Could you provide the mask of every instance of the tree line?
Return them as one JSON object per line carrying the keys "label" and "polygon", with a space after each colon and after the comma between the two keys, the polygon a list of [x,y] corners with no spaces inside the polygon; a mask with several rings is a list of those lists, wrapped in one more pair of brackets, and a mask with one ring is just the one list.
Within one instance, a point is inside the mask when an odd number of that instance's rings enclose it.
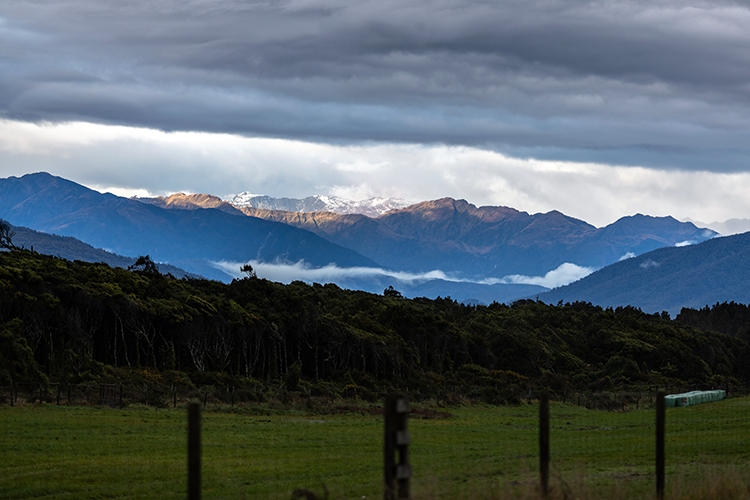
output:
{"label": "tree line", "polygon": [[103,367],[183,372],[196,379],[215,372],[245,379],[285,383],[292,390],[302,381],[353,386],[366,394],[393,388],[434,395],[452,389],[489,401],[513,401],[527,387],[542,387],[558,392],[577,390],[607,390],[657,384],[701,385],[746,384],[750,381],[750,347],[746,336],[714,332],[698,321],[689,322],[686,310],[674,321],[667,316],[646,314],[635,308],[603,308],[586,303],[550,305],[531,300],[485,306],[463,305],[449,298],[405,299],[391,289],[380,295],[342,289],[337,286],[295,282],[285,285],[258,278],[247,268],[246,277],[227,284],[210,280],[181,278],[160,274],[149,258],[141,258],[129,269],[61,259],[16,249],[0,252],[0,384],[46,378],[77,383],[101,377]]}

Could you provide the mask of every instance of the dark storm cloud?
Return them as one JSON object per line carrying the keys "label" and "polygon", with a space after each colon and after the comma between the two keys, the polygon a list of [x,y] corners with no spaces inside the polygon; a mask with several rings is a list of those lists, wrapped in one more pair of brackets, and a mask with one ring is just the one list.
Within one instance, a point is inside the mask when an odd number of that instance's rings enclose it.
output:
{"label": "dark storm cloud", "polygon": [[0,6],[0,113],[7,118],[30,120],[82,120],[153,127],[168,130],[199,130],[336,142],[369,141],[439,142],[487,146],[521,156],[732,171],[747,169],[750,150],[750,11],[744,2],[526,1],[487,2],[461,1],[289,1],[248,2],[232,1],[143,1],[59,0],[46,2],[8,2]]}

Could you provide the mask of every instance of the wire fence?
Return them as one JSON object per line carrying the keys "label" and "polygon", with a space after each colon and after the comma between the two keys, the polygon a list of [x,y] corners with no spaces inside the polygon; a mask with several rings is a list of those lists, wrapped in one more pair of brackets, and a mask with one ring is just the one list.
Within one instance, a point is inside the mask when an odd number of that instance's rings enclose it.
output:
{"label": "wire fence", "polygon": [[89,383],[79,384],[52,382],[50,383],[16,383],[6,386],[0,386],[0,404],[17,405],[41,403],[74,406],[99,406],[122,407],[137,404],[159,408],[174,407],[185,404],[192,399],[199,399],[205,406],[245,404],[262,401],[262,392],[251,390],[237,390],[236,386],[207,386],[195,388],[173,385],[169,388],[159,384],[150,384],[137,385],[122,383],[93,384]]}
{"label": "wire fence", "polygon": [[[745,388],[731,389],[728,395],[739,403],[735,411],[714,412],[710,403],[691,408],[668,408],[658,423],[659,395],[689,392],[694,386],[652,387],[639,391],[599,392],[576,391],[559,394],[529,394],[529,403],[540,408],[537,421],[529,420],[529,412],[507,413],[505,428],[487,436],[482,443],[473,442],[470,456],[480,456],[478,468],[491,461],[488,471],[504,470],[509,478],[517,478],[521,460],[539,461],[539,492],[559,491],[567,487],[563,478],[570,478],[571,466],[579,467],[580,481],[614,480],[642,480],[650,491],[664,496],[666,476],[666,491],[677,488],[686,476],[710,473],[719,466],[740,466],[739,475],[748,471],[748,461],[737,462],[750,457],[750,409]],[[51,383],[15,383],[9,386],[0,386],[0,405],[52,404],[61,405],[126,407],[132,405],[145,405],[158,408],[187,407],[191,401],[206,409],[258,404],[266,397],[261,388],[241,389],[234,385],[192,387],[180,385],[117,383],[95,384]],[[408,499],[408,487],[403,497],[393,481],[401,480],[404,485],[412,476],[407,446],[437,446],[426,433],[418,433],[414,439],[406,431],[406,423],[400,421],[386,425],[386,441],[385,484],[391,484],[390,495]],[[457,444],[471,430],[455,428]],[[454,442],[441,444],[449,454]],[[722,483],[728,478],[719,471],[716,476]],[[545,397],[549,397],[551,404],[546,407]],[[414,470],[421,471],[418,461]],[[398,463],[392,458],[398,452]]]}
{"label": "wire fence", "polygon": [[[50,382],[46,383],[26,382],[0,386],[0,404],[28,404],[41,403],[74,406],[79,405],[121,407],[137,404],[162,408],[184,405],[193,398],[203,402],[203,407],[249,405],[275,399],[284,402],[293,399],[309,399],[315,397],[326,399],[331,402],[337,399],[355,401],[359,399],[357,392],[344,389],[339,395],[334,390],[326,393],[305,391],[287,391],[283,385],[274,388],[258,385],[249,388],[232,384],[193,386],[178,384],[135,384],[130,381],[111,381],[107,383],[84,383]],[[596,392],[592,391],[549,392],[550,400],[594,410],[621,412],[653,407],[658,392],[669,394],[687,393],[691,391],[720,389],[725,391],[726,396],[750,396],[750,388],[725,386],[717,387],[708,387],[696,385],[671,385],[667,386],[651,386],[641,390]],[[456,402],[466,402],[460,388],[436,400],[438,405],[450,406]],[[528,402],[538,400],[538,393],[530,389],[523,399]],[[410,395],[411,401],[420,401],[419,395]]]}

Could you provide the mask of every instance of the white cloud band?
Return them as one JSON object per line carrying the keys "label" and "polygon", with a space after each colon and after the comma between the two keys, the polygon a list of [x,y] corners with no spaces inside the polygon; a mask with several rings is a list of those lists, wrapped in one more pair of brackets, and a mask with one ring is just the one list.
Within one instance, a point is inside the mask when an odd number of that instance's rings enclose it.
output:
{"label": "white cloud band", "polygon": [[395,271],[378,268],[367,268],[363,267],[343,268],[333,265],[316,268],[311,267],[304,262],[298,262],[293,264],[283,263],[271,263],[252,261],[241,263],[221,261],[213,264],[219,269],[234,277],[238,278],[244,275],[240,270],[243,264],[250,264],[259,277],[288,284],[296,280],[310,282],[327,283],[331,282],[335,283],[349,279],[362,279],[388,277],[407,282],[422,282],[430,280],[441,280],[451,282],[460,282],[490,285],[497,284],[531,284],[551,288],[562,286],[582,278],[593,272],[593,268],[582,267],[569,263],[565,263],[542,276],[534,276],[512,275],[500,279],[494,278],[474,280],[461,278],[449,275],[439,270],[435,270],[425,273],[412,273]]}

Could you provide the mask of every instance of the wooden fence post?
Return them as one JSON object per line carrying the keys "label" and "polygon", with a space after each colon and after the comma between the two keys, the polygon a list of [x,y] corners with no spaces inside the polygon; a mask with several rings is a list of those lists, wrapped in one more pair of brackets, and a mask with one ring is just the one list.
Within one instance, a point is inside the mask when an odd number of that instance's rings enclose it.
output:
{"label": "wooden fence post", "polygon": [[207,402],[208,391],[207,390],[204,394],[203,406],[204,410],[206,408]]}
{"label": "wooden fence post", "polygon": [[548,497],[549,462],[550,458],[549,437],[549,397],[546,391],[540,396],[539,407],[539,456],[540,478],[541,493],[544,498]]}
{"label": "wooden fence post", "polygon": [[196,400],[192,400],[188,406],[188,500],[200,500],[201,496],[201,414],[200,403]]}
{"label": "wooden fence post", "polygon": [[657,498],[660,500],[664,499],[665,479],[665,393],[662,391],[658,391],[656,401],[656,482]]}
{"label": "wooden fence post", "polygon": [[172,386],[173,396],[173,408],[176,408],[177,395],[175,394],[177,393],[176,386],[174,385]]}
{"label": "wooden fence post", "polygon": [[56,403],[59,407],[60,403],[61,387],[61,386],[60,382],[59,384],[58,382],[57,387]]}
{"label": "wooden fence post", "polygon": [[384,500],[394,500],[395,496],[395,487],[394,483],[395,477],[395,443],[393,438],[394,428],[395,401],[393,397],[387,397],[385,401],[384,414],[385,425],[384,440]]}
{"label": "wooden fence post", "polygon": [[[404,395],[393,395],[386,398],[384,411],[385,423],[384,448],[384,500],[405,499],[410,499],[410,487],[411,471],[408,449],[411,439],[408,429],[408,415],[410,410],[409,403]],[[398,463],[396,463],[395,455],[398,451]]]}
{"label": "wooden fence post", "polygon": [[14,405],[14,384],[12,380],[11,379],[10,388],[10,406],[13,407]]}

